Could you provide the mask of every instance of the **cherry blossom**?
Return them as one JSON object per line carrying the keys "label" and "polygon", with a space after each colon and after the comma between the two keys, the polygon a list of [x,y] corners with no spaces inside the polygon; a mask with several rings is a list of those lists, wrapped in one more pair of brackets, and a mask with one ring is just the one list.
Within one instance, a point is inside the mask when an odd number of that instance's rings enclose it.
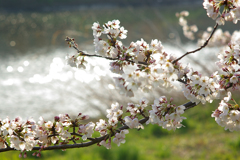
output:
{"label": "cherry blossom", "polygon": [[[240,130],[240,126],[239,122],[240,118],[239,106],[231,97],[231,92],[228,92],[228,96],[223,99],[219,105],[218,109],[217,109],[213,112],[212,117],[214,117],[216,122],[221,126],[225,128],[225,130],[235,131],[239,131]],[[232,101],[233,101],[233,104],[229,102]]]}
{"label": "cherry blossom", "polygon": [[[10,150],[14,149],[20,151],[20,157],[26,157],[26,151],[38,150],[32,154],[40,158],[42,150],[47,150],[53,147],[64,149],[72,145],[73,142],[76,147],[85,147],[93,144],[97,144],[110,150],[112,142],[120,146],[121,143],[125,143],[125,138],[129,131],[128,129],[144,129],[143,124],[155,124],[167,130],[174,130],[184,127],[182,123],[186,117],[183,117],[184,112],[200,103],[211,103],[215,100],[221,98],[220,102],[216,110],[212,114],[217,124],[231,131],[240,131],[240,110],[239,106],[234,99],[232,94],[229,90],[239,90],[240,64],[240,31],[236,31],[231,34],[216,28],[220,25],[224,25],[227,21],[232,21],[236,24],[240,18],[240,1],[236,0],[204,0],[203,6],[206,10],[209,17],[217,21],[214,28],[209,28],[203,33],[202,37],[198,42],[200,47],[195,50],[187,52],[183,56],[179,57],[171,53],[167,53],[164,48],[161,41],[156,39],[152,40],[148,43],[143,38],[131,43],[127,46],[121,40],[127,38],[128,31],[120,25],[120,21],[116,19],[108,22],[102,25],[98,22],[94,22],[92,27],[93,33],[93,44],[95,48],[95,54],[90,54],[85,51],[81,51],[73,38],[66,37],[66,42],[78,52],[74,55],[70,56],[66,56],[66,63],[72,67],[85,69],[87,63],[85,56],[109,59],[109,68],[111,72],[115,73],[114,81],[116,87],[120,94],[130,97],[134,97],[135,93],[151,92],[158,88],[177,89],[176,83],[178,83],[184,96],[191,102],[181,105],[175,105],[172,98],[169,99],[163,95],[153,101],[147,98],[140,99],[138,103],[130,102],[125,106],[121,105],[117,102],[113,103],[110,108],[106,110],[106,119],[101,119],[95,123],[91,121],[86,121],[90,116],[79,113],[74,119],[67,114],[62,114],[55,116],[53,121],[47,120],[46,122],[43,117],[40,117],[38,122],[31,118],[25,121],[20,117],[10,120],[8,117],[4,119],[0,119],[0,151]],[[212,47],[215,46],[221,46],[221,50],[217,54],[218,61],[214,64],[220,69],[209,75],[195,70],[189,64],[182,64],[181,59],[188,55],[196,52],[205,47]],[[179,24],[182,26],[184,35],[190,39],[194,39],[194,33],[198,30],[196,25],[189,26],[186,18],[190,12],[184,11],[176,14],[179,19]],[[93,136],[95,131],[100,137]]]}
{"label": "cherry blossom", "polygon": [[216,21],[219,25],[223,25],[226,23],[223,21],[232,21],[236,24],[239,19],[240,21],[240,16],[239,1],[237,0],[204,0],[203,5],[207,12],[207,15],[214,20],[216,19]]}
{"label": "cherry blossom", "polygon": [[90,137],[92,137],[92,135],[94,131],[95,124],[92,122],[87,123],[89,124],[84,125],[80,125],[79,128],[78,132],[82,134],[83,134],[82,139],[85,140]]}
{"label": "cherry blossom", "polygon": [[139,122],[137,118],[135,118],[133,119],[128,116],[127,115],[124,119],[125,123],[130,129],[137,128],[144,128]]}
{"label": "cherry blossom", "polygon": [[120,133],[116,133],[114,138],[113,140],[114,144],[115,142],[119,147],[121,143],[125,143],[125,134],[128,134],[130,132],[127,130],[121,130]]}

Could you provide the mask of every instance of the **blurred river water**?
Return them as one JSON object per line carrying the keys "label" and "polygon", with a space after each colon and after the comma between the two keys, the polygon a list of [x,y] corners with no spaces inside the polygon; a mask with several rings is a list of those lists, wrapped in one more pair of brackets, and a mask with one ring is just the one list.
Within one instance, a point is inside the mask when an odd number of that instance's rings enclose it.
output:
{"label": "blurred river water", "polygon": [[[89,64],[85,70],[68,67],[65,62],[65,56],[75,54],[74,48],[69,48],[64,40],[66,36],[73,37],[79,45],[80,50],[86,50],[90,53],[94,53],[92,32],[91,27],[93,23],[97,21],[101,24],[114,19],[119,19],[121,23],[128,31],[128,38],[122,42],[127,45],[132,41],[136,41],[142,38],[146,41],[150,43],[151,39],[158,39],[162,41],[166,51],[181,55],[185,52],[198,47],[193,43],[189,43],[182,35],[181,28],[178,24],[178,20],[175,16],[175,12],[186,10],[190,11],[189,23],[197,24],[200,30],[204,30],[209,26],[213,26],[214,22],[207,17],[205,11],[201,6],[186,6],[178,7],[174,6],[156,7],[143,6],[139,7],[134,7],[130,6],[126,7],[109,6],[101,7],[83,7],[73,10],[66,9],[62,10],[39,12],[20,11],[16,12],[0,12],[0,57],[0,118],[3,119],[7,117],[13,118],[20,116],[24,118],[33,117],[36,119],[41,115],[46,119],[53,119],[54,116],[62,113],[66,113],[77,116],[79,112],[93,116],[105,114],[105,109],[110,107],[111,103],[117,101],[127,102],[131,100],[136,102],[136,99],[130,99],[120,95],[115,89],[113,80],[108,76],[114,76],[108,69],[108,60],[92,58],[88,60]],[[184,61],[188,62],[192,59],[197,59],[199,55],[194,55]],[[176,42],[184,44],[180,50],[175,44]],[[209,57],[201,61],[206,63]],[[206,55],[211,50],[205,50]]]}

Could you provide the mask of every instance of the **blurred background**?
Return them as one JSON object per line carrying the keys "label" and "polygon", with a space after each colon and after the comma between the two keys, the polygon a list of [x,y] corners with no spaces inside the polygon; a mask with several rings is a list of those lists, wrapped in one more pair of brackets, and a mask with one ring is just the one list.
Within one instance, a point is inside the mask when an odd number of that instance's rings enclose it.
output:
{"label": "blurred background", "polygon": [[[65,65],[65,56],[75,54],[75,49],[69,48],[65,40],[66,36],[74,38],[79,45],[80,50],[86,50],[90,53],[94,53],[92,31],[91,27],[93,23],[97,21],[101,24],[105,23],[114,19],[119,19],[121,23],[128,31],[128,38],[122,42],[127,45],[133,41],[141,40],[141,38],[150,43],[152,39],[158,39],[167,45],[174,46],[176,41],[181,42],[187,42],[181,34],[181,28],[178,24],[178,20],[174,14],[184,9],[189,9],[194,10],[193,17],[202,17],[202,21],[207,19],[210,23],[214,24],[206,15],[199,1],[191,2],[191,7],[189,8],[188,1],[136,1],[138,0],[126,1],[81,1],[71,0],[67,2],[63,1],[46,0],[42,1],[15,1],[1,1],[0,10],[0,47],[1,63],[0,67],[1,71],[0,81],[1,85],[0,95],[0,117],[4,119],[7,115],[11,118],[18,116],[27,118],[30,116],[37,118],[42,115],[48,119],[61,113],[75,114],[81,112],[95,116],[101,114],[105,115],[105,110],[111,103],[119,100],[124,103],[130,101],[125,97],[120,95],[114,89],[112,78],[107,78],[111,75],[108,69],[109,62],[102,59],[98,59],[90,58],[87,70],[79,70]],[[207,28],[202,23],[199,23],[203,29]]]}
{"label": "blurred background", "polygon": [[[4,120],[8,115],[11,119],[20,116],[24,119],[31,117],[37,119],[41,116],[48,120],[61,113],[67,113],[75,117],[80,111],[95,118],[105,115],[106,108],[110,108],[111,103],[118,101],[121,105],[130,102],[136,102],[144,95],[137,94],[135,98],[127,98],[119,94],[115,89],[113,80],[109,76],[115,76],[108,71],[109,61],[94,58],[88,59],[89,63],[86,70],[75,69],[66,65],[65,56],[75,54],[75,50],[67,45],[65,41],[66,36],[74,38],[79,45],[79,50],[85,50],[89,53],[94,53],[93,40],[91,25],[97,21],[102,24],[117,18],[128,31],[128,38],[122,41],[127,47],[130,42],[139,40],[143,38],[149,44],[153,38],[161,40],[167,52],[180,55],[197,48],[196,41],[189,41],[183,35],[175,13],[186,9],[191,13],[187,19],[189,25],[196,24],[199,30],[195,37],[199,37],[209,26],[213,27],[215,23],[212,19],[208,18],[202,6],[202,0],[105,0],[98,1],[94,0],[12,0],[6,1],[0,0],[0,109],[0,118]],[[65,152],[59,151],[44,152],[44,159],[55,157],[59,159],[157,159],[210,159],[230,159],[239,157],[240,139],[237,134],[229,133],[217,125],[210,116],[212,111],[216,108],[219,102],[206,106],[199,106],[194,110],[188,111],[185,116],[189,119],[184,122],[186,127],[175,132],[169,132],[161,129],[157,126],[146,127],[146,131],[131,131],[126,143],[120,147],[115,146],[109,151],[102,147],[94,147],[87,149],[78,149]],[[182,61],[189,63],[196,69],[203,68],[208,76],[214,68],[207,62],[216,60],[215,54],[218,48],[206,48],[202,51],[187,57]],[[174,98],[176,103],[180,104],[187,102],[180,93],[159,89],[143,96],[153,99],[162,95],[167,95]],[[15,159],[19,154],[10,152],[0,155],[0,159]],[[232,31],[240,28],[238,24],[227,23],[222,29]]]}

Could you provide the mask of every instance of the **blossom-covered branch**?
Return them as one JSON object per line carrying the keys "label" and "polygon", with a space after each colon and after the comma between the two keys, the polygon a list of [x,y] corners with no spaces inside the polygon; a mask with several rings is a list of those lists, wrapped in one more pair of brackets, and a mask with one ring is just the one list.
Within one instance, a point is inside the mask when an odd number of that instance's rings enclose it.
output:
{"label": "blossom-covered branch", "polygon": [[[2,138],[0,142],[1,146],[0,152],[4,152],[12,150],[21,150],[22,152],[30,150],[34,150],[40,152],[45,150],[64,149],[74,148],[85,147],[95,144],[104,144],[104,142],[114,136],[116,136],[123,131],[126,132],[125,130],[131,128],[135,128],[139,126],[139,124],[150,123],[148,118],[154,118],[150,115],[140,120],[137,119],[135,120],[130,116],[125,117],[123,121],[126,123],[121,127],[114,129],[111,127],[116,127],[119,119],[121,119],[122,111],[117,104],[113,104],[112,109],[108,111],[109,123],[111,132],[107,134],[107,125],[104,120],[100,120],[95,129],[96,131],[100,132],[103,136],[94,138],[90,138],[93,132],[95,124],[91,122],[84,125],[79,123],[79,121],[87,120],[88,116],[84,116],[80,113],[76,119],[70,119],[69,115],[60,115],[55,117],[55,121],[53,122],[50,121],[46,122],[40,117],[38,124],[32,119],[28,120],[25,122],[20,118],[10,121],[8,118],[1,121],[1,129],[3,130],[5,138]],[[173,114],[175,118],[186,110],[194,107],[196,103],[189,102],[181,106],[177,107],[171,106],[176,109]],[[135,107],[134,104],[130,103],[127,111],[136,116],[139,110],[136,109],[140,108],[147,107],[147,102],[143,98],[140,102],[141,107]],[[161,107],[163,107],[163,104],[167,104],[166,97],[161,97],[151,106],[157,105],[158,102],[162,103]],[[74,139],[79,142],[79,138],[76,138],[76,136],[89,141],[80,143],[68,144]],[[166,121],[167,116],[172,116],[167,108],[167,112],[163,112]],[[120,114],[116,118],[113,124],[113,117],[109,117],[112,113],[114,117],[116,113]],[[10,139],[10,144],[6,141],[8,136]],[[72,128],[74,128],[73,132],[67,131]],[[58,142],[61,138],[64,142],[60,143]],[[76,134],[75,127],[79,129]],[[52,143],[56,145],[53,146],[48,146]],[[84,133],[85,135],[78,134],[79,133]],[[106,143],[106,147],[110,147]],[[39,148],[34,146],[39,145]],[[42,135],[39,134],[41,131]],[[59,127],[64,127],[60,129]]]}
{"label": "blossom-covered branch", "polygon": [[[73,47],[79,54],[78,56],[94,57],[107,59],[110,60],[119,60],[118,58],[114,58],[106,56],[104,56],[97,54],[89,54],[85,51],[82,51],[78,49],[78,46],[74,39],[75,38],[66,37],[65,41],[68,42],[69,46],[69,47]],[[71,61],[69,64],[73,66],[71,67],[75,67],[77,65],[73,63],[72,65],[72,62],[75,62],[78,60],[75,60],[76,54],[75,56],[69,57],[70,62]],[[136,63],[146,65],[147,65],[149,64],[145,62],[139,61],[136,62],[128,59],[124,59],[128,62],[132,63]]]}
{"label": "blossom-covered branch", "polygon": [[[20,156],[26,157],[26,151],[37,150],[32,155],[41,156],[41,151],[45,150],[62,149],[85,147],[95,144],[111,149],[111,143],[115,143],[119,146],[125,142],[125,135],[129,133],[128,129],[144,129],[143,124],[156,124],[165,129],[170,130],[175,130],[182,127],[182,121],[187,118],[181,116],[186,110],[192,108],[200,103],[210,103],[214,100],[225,96],[217,108],[212,115],[218,124],[232,131],[240,131],[240,107],[232,97],[232,93],[228,91],[226,97],[226,91],[230,89],[239,90],[240,86],[240,31],[234,32],[229,38],[229,42],[217,56],[219,60],[215,63],[219,69],[210,75],[206,75],[195,70],[188,64],[179,63],[179,60],[185,56],[198,51],[207,46],[218,26],[219,25],[224,25],[225,21],[233,21],[235,24],[240,18],[240,1],[234,0],[204,0],[203,6],[207,11],[207,15],[216,20],[217,23],[208,38],[201,47],[193,51],[189,52],[178,58],[174,55],[166,52],[160,40],[155,39],[149,44],[142,39],[132,43],[128,46],[123,45],[121,40],[127,38],[127,31],[124,27],[120,26],[120,20],[115,20],[109,21],[101,26],[98,22],[93,23],[92,30],[93,28],[94,44],[96,54],[87,54],[87,52],[79,50],[77,45],[73,39],[68,37],[66,40],[70,46],[77,50],[76,54],[72,56],[67,56],[67,62],[70,66],[84,69],[87,62],[84,57],[97,57],[111,60],[110,65],[110,69],[116,76],[112,78],[115,80],[115,85],[120,94],[131,97],[137,92],[150,92],[159,87],[166,88],[176,89],[176,82],[180,82],[181,89],[184,95],[190,102],[178,106],[173,103],[173,98],[168,99],[165,95],[157,98],[152,102],[145,98],[140,99],[138,103],[129,102],[125,107],[115,103],[112,104],[110,109],[107,109],[107,120],[101,119],[97,123],[86,121],[89,117],[81,113],[75,118],[70,117],[67,113],[54,117],[54,121],[45,121],[41,116],[38,122],[31,118],[25,121],[19,117],[12,120],[8,118],[0,120],[0,152],[15,150],[21,151]],[[194,28],[189,30],[186,22],[182,17],[180,23],[185,29],[184,33],[188,38],[192,39],[192,32],[196,31]],[[179,15],[186,16],[186,11]],[[92,136],[95,131],[99,136]]]}

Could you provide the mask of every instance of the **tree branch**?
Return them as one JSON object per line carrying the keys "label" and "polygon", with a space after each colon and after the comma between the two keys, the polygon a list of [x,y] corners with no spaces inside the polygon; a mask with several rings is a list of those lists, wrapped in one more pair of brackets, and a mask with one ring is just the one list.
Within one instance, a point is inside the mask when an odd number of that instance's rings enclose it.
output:
{"label": "tree branch", "polygon": [[[74,46],[72,47],[76,49],[78,53],[80,53],[81,56],[93,57],[104,58],[110,60],[119,60],[119,58],[115,58],[100,56],[102,55],[92,54],[87,54],[82,51],[81,51],[77,48]],[[125,59],[125,61],[133,63],[136,63],[145,65],[149,65],[150,64],[146,62],[138,61],[136,62],[131,60]]]}
{"label": "tree branch", "polygon": [[[77,44],[73,41],[75,40],[68,37],[64,40],[67,41],[70,45],[71,43],[70,47],[72,46],[76,51],[77,49],[78,54],[79,52],[81,56],[93,57],[104,58],[110,60],[119,60],[119,56],[118,58],[105,57],[100,55],[94,54],[87,54],[82,51],[78,49]],[[149,65],[149,63],[140,61],[137,61],[138,64]],[[125,59],[125,61],[133,63],[137,63],[136,62],[131,60]]]}
{"label": "tree branch", "polygon": [[213,30],[209,37],[202,46],[192,51],[188,52],[185,53],[185,54],[173,61],[173,64],[177,62],[183,58],[184,57],[192,53],[194,53],[201,50],[202,48],[206,47],[208,43],[212,37],[216,30],[218,26],[218,23],[215,24],[217,25],[215,25]]}
{"label": "tree branch", "polygon": [[[90,146],[94,144],[100,143],[101,141],[106,139],[109,138],[109,135],[103,135],[105,136],[94,138],[87,138],[92,141],[90,141],[82,143],[71,144],[57,145],[45,147],[44,148],[40,147],[33,147],[32,150],[39,150],[41,149],[42,151],[47,150],[63,149],[78,148],[86,147]],[[187,110],[196,106],[197,104],[194,102],[190,102],[183,104],[186,108],[184,109]],[[0,153],[3,152],[15,150],[14,148],[6,147],[8,148],[4,148],[0,149]],[[139,123],[143,124],[147,122],[149,119],[149,117],[147,116],[139,121]],[[117,129],[117,131],[120,131],[125,129],[129,129],[130,128],[126,125],[123,126]],[[76,133],[75,133],[70,134],[73,135],[82,136]],[[111,137],[115,135],[115,132],[110,135],[110,137]]]}

